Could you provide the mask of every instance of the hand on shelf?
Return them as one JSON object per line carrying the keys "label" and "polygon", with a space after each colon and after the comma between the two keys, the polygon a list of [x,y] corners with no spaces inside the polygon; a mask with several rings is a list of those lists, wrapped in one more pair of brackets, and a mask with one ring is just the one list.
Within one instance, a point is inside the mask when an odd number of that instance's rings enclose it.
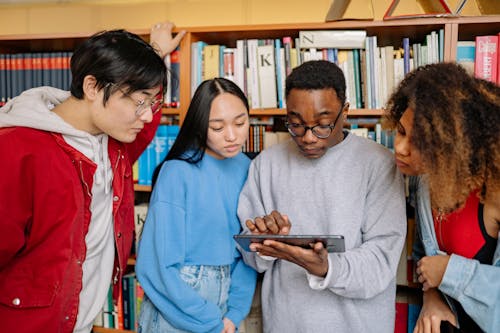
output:
{"label": "hand on shelf", "polygon": [[186,33],[186,31],[182,30],[175,35],[175,37],[172,36],[172,31],[175,25],[171,22],[167,21],[168,22],[163,22],[154,24],[151,29],[150,39],[150,43],[158,52],[162,58],[173,51],[179,44],[182,39]]}

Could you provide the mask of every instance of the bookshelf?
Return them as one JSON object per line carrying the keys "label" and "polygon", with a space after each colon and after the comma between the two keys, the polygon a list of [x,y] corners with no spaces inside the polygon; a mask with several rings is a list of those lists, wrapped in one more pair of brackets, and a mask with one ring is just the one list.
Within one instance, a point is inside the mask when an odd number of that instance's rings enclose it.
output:
{"label": "bookshelf", "polygon": [[[193,27],[179,27],[174,31],[186,30],[187,32],[180,45],[180,107],[175,109],[171,108],[165,108],[162,113],[167,116],[177,116],[181,125],[185,117],[191,94],[191,44],[202,40],[208,44],[219,44],[234,48],[238,39],[280,39],[286,36],[297,38],[300,30],[340,30],[359,29],[366,30],[368,36],[377,36],[379,46],[393,46],[397,48],[401,47],[403,37],[409,37],[412,42],[425,42],[426,35],[434,31],[444,30],[444,61],[455,61],[457,42],[463,40],[470,40],[479,35],[498,34],[498,24],[500,20],[500,15],[474,17],[451,17],[406,19],[386,21],[343,21],[333,22],[244,25]],[[76,33],[11,35],[0,35],[0,53],[70,51],[93,33],[90,32]],[[379,118],[383,115],[383,109],[364,108],[350,110],[348,116],[352,118],[372,117]],[[250,115],[254,117],[269,117],[286,115],[286,110],[278,108],[259,108],[250,110]],[[142,196],[146,196],[151,191],[151,187],[146,185],[135,185],[135,192]],[[100,328],[96,327],[93,332],[100,333],[106,333],[117,332],[128,333],[133,331]],[[132,30],[146,40],[149,36],[149,29]],[[415,284],[409,283],[411,289]],[[132,259],[129,264],[134,265]]]}

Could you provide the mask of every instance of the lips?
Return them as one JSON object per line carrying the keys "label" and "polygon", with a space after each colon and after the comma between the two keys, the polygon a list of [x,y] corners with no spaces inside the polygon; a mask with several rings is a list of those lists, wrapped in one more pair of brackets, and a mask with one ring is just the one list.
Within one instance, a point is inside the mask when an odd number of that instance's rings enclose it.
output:
{"label": "lips", "polygon": [[396,159],[396,165],[399,167],[408,167],[408,164],[399,159]]}
{"label": "lips", "polygon": [[237,144],[233,145],[227,146],[224,148],[228,151],[235,151],[239,149],[240,149],[241,146]]}
{"label": "lips", "polygon": [[323,149],[321,148],[303,147],[300,147],[300,150],[304,156],[309,158],[314,157],[318,157],[322,155],[323,153]]}

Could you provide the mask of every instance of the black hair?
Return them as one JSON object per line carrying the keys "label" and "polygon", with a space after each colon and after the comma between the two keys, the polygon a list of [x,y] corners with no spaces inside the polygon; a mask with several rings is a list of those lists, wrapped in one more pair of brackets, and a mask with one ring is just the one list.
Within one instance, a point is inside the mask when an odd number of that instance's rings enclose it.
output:
{"label": "black hair", "polygon": [[229,93],[239,98],[243,103],[247,111],[249,110],[248,100],[242,90],[233,82],[224,78],[215,78],[204,81],[198,86],[190,103],[184,122],[174,143],[164,160],[157,166],[153,174],[152,182],[154,186],[160,170],[162,166],[166,161],[176,159],[185,161],[189,163],[196,164],[203,158],[207,145],[208,128],[210,112],[213,100],[218,96],[224,93]]}
{"label": "black hair", "polygon": [[72,81],[70,90],[72,95],[78,99],[83,99],[83,81],[88,74],[95,77],[98,89],[104,89],[104,97],[103,101],[105,105],[111,94],[119,88],[124,88],[124,92],[129,93],[140,90],[149,89],[159,86],[165,91],[167,83],[167,69],[165,63],[152,47],[137,35],[124,30],[103,31],[95,34],[78,46],[71,58]]}
{"label": "black hair", "polygon": [[346,102],[346,86],[344,74],[340,68],[334,63],[323,60],[307,61],[295,68],[286,79],[286,96],[288,96],[292,89],[309,90],[334,89],[342,105]]}

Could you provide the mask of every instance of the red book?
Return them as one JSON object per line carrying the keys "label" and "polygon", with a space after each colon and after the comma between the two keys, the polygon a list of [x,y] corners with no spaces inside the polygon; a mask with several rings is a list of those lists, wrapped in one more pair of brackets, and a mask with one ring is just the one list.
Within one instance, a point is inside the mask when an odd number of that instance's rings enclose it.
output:
{"label": "red book", "polygon": [[476,42],[475,64],[474,69],[475,77],[483,79],[496,83],[497,81],[498,43],[499,35],[488,35],[486,36],[477,36],[475,40]]}
{"label": "red book", "polygon": [[497,44],[497,85],[499,85],[500,87],[500,31],[497,36],[498,41]]}
{"label": "red book", "polygon": [[394,333],[407,333],[408,327],[408,303],[404,302],[398,302],[398,300],[395,304],[396,308],[395,326],[395,330]]}

